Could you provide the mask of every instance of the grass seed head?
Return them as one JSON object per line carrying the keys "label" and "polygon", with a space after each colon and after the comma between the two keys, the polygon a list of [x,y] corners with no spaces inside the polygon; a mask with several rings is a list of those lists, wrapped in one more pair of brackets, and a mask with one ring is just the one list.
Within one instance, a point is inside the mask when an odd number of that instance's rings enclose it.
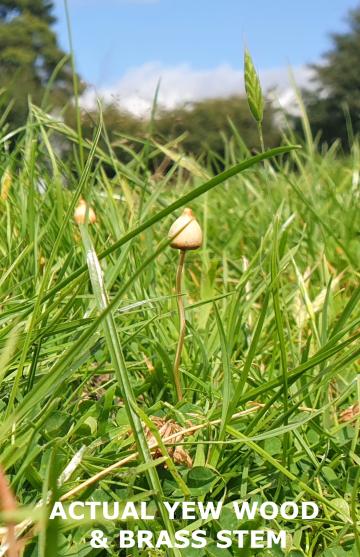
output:
{"label": "grass seed head", "polygon": [[96,221],[96,215],[92,207],[88,205],[84,199],[80,199],[78,205],[75,210],[74,215],[74,219],[75,221],[78,225],[87,223],[86,222],[87,216],[87,211],[88,213],[88,222],[93,225]]}
{"label": "grass seed head", "polygon": [[202,230],[191,209],[189,208],[185,208],[182,214],[172,225],[169,231],[169,239],[171,239],[171,247],[182,250],[194,250],[200,248],[202,244]]}

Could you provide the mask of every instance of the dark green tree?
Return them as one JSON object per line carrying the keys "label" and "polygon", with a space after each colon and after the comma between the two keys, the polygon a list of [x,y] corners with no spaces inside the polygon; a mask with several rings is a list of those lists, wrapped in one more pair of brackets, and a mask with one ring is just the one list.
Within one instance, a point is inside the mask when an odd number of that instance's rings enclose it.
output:
{"label": "dark green tree", "polygon": [[[59,48],[56,35],[51,26],[55,21],[53,14],[53,2],[48,0],[0,0],[0,102],[2,110],[11,104],[10,122],[13,126],[22,124],[26,118],[28,107],[28,97],[36,104],[41,103],[45,90],[56,67],[65,56],[64,52]],[[51,107],[62,106],[72,95],[72,77],[71,66],[68,59],[60,68],[51,85],[49,100]]]}
{"label": "dark green tree", "polygon": [[[151,125],[148,120],[140,118],[128,112],[115,104],[108,104],[103,106],[103,118],[108,137],[117,156],[126,163],[131,157],[127,151],[129,147],[137,151],[143,148],[142,141],[138,142],[132,138],[145,139],[150,135],[162,144],[181,136],[180,148],[187,153],[197,157],[209,154],[220,160],[220,165],[225,153],[227,140],[234,136],[234,128],[243,143],[244,148],[260,150],[259,136],[256,124],[250,112],[247,100],[242,96],[234,96],[226,98],[218,98],[201,100],[190,105],[180,106],[170,110],[158,109],[155,121]],[[277,145],[280,140],[280,132],[275,120],[275,111],[268,102],[264,117],[263,128],[266,147]],[[82,112],[82,128],[84,137],[89,138],[93,137],[98,117],[96,108]],[[76,125],[76,115],[74,107],[67,112],[67,122],[73,129]],[[153,160],[155,168],[164,157],[160,156],[159,160]],[[102,144],[103,148],[107,148],[106,144]],[[230,123],[230,119],[234,127]]]}
{"label": "dark green tree", "polygon": [[311,66],[315,73],[315,82],[317,86],[315,90],[305,92],[305,99],[311,123],[314,133],[321,132],[321,138],[330,143],[339,138],[346,148],[349,138],[349,121],[355,133],[360,133],[360,7],[350,11],[347,18],[349,27],[346,33],[335,33],[331,34],[332,42],[332,48],[324,54],[322,63]]}

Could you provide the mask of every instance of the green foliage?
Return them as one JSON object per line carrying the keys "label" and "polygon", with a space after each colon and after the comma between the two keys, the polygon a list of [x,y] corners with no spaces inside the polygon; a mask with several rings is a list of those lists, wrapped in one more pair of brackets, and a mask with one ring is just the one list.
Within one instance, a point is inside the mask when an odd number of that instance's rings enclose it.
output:
{"label": "green foliage", "polygon": [[[58,47],[56,36],[50,25],[56,21],[52,15],[53,3],[46,0],[6,0],[0,2],[0,88],[2,92],[0,99],[1,106],[11,108],[10,124],[17,126],[25,122],[28,111],[28,98],[39,105],[42,101],[46,88],[50,86],[47,109],[62,106],[72,97],[72,76],[69,62],[64,59],[65,53]],[[54,78],[51,83],[50,78],[55,73]]]}
{"label": "green foliage", "polygon": [[54,23],[55,19],[51,13],[53,8],[53,0],[2,0],[0,4],[0,16],[2,20],[8,20],[20,15],[22,13],[27,12],[31,13],[36,17],[38,17],[50,24]]}
{"label": "green foliage", "polygon": [[[67,163],[53,145],[60,137],[78,147],[78,133],[38,108],[32,107],[29,122],[9,157],[6,132],[0,129],[0,251],[1,255],[0,306],[0,461],[21,506],[17,531],[27,536],[25,555],[98,555],[89,545],[90,531],[103,525],[93,521],[46,523],[47,510],[34,506],[57,489],[64,500],[139,502],[184,501],[184,484],[192,500],[223,501],[225,510],[220,520],[203,523],[210,541],[220,528],[247,528],[230,512],[233,500],[255,502],[315,499],[321,505],[321,518],[305,525],[298,521],[255,521],[248,526],[289,531],[289,549],[260,550],[258,556],[325,557],[358,554],[359,534],[358,474],[360,417],[344,422],[341,416],[356,404],[360,393],[359,371],[358,198],[352,180],[358,151],[339,159],[335,150],[323,154],[286,145],[251,158],[245,157],[238,130],[225,143],[224,173],[214,175],[212,167],[178,150],[180,156],[160,173],[153,174],[152,160],[166,161],[174,145],[132,138],[138,149],[134,154],[127,143],[129,162],[120,160],[98,124],[94,139],[84,142],[85,167],[81,167],[71,151]],[[190,203],[204,230],[204,248],[188,255],[185,271],[187,326],[182,366],[184,402],[175,401],[171,375],[178,331],[174,290],[177,254],[167,246],[167,231],[181,208]],[[159,443],[159,450],[149,459],[143,427],[157,434],[156,419],[171,420],[181,428],[195,427],[179,443],[195,462],[192,469],[170,459],[172,444]],[[80,231],[71,218],[80,194],[92,204],[97,216],[96,224]],[[203,552],[190,550],[183,555],[241,555],[235,547],[224,551],[211,544]],[[107,537],[115,542],[107,553],[117,556],[116,537],[122,522],[107,522]],[[158,530],[167,525],[159,513],[154,521],[139,524],[143,529]],[[199,521],[174,520],[173,529],[198,529]],[[240,553],[252,557],[252,549]]]}
{"label": "green foliage", "polygon": [[[107,136],[103,135],[100,140],[100,146],[106,149],[110,143],[116,156],[124,162],[129,162],[132,158],[132,150],[137,151],[147,135],[148,123],[144,120],[133,115],[114,103],[107,103],[102,108],[102,114]],[[81,127],[84,138],[91,140],[96,129],[98,116],[96,109],[81,110]],[[76,109],[74,105],[71,105],[67,108],[65,118],[67,123],[70,127],[75,129],[76,125]],[[66,144],[63,148],[66,149]]]}
{"label": "green foliage", "polygon": [[349,26],[348,32],[331,34],[333,44],[332,49],[325,53],[321,64],[311,66],[315,72],[315,78],[317,85],[316,91],[305,93],[305,99],[312,127],[315,133],[321,132],[322,139],[330,143],[340,139],[345,147],[351,142],[352,133],[360,133],[360,73],[358,69],[360,65],[360,7],[349,12],[348,22]]}

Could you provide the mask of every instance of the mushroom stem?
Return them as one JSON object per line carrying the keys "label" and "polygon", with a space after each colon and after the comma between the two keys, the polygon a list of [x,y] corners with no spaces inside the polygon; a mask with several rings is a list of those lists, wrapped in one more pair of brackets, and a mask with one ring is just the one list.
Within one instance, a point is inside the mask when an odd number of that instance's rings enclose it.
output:
{"label": "mushroom stem", "polygon": [[178,400],[183,400],[183,395],[179,370],[181,355],[184,343],[186,326],[185,312],[182,293],[182,280],[186,250],[180,250],[179,255],[179,260],[176,277],[176,290],[179,319],[179,336],[173,371],[174,379]]}

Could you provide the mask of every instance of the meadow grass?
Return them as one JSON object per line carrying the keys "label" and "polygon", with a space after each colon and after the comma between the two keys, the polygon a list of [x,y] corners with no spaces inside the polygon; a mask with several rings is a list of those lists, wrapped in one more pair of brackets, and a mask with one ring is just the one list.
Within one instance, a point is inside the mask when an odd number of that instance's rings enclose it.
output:
{"label": "meadow grass", "polygon": [[[209,555],[339,557],[360,555],[358,484],[359,472],[359,333],[359,145],[355,143],[349,156],[342,155],[334,148],[321,152],[312,140],[295,150],[285,138],[284,147],[251,157],[242,143],[239,129],[226,141],[224,161],[210,153],[197,162],[173,145],[161,145],[152,137],[138,142],[136,152],[124,137],[123,146],[133,157],[126,166],[118,160],[100,122],[91,142],[33,106],[27,126],[18,136],[4,133],[0,140],[1,185],[0,216],[1,278],[0,351],[0,461],[18,501],[17,535],[27,537],[25,556],[118,555],[115,536],[120,524],[103,525],[113,543],[107,551],[88,546],[94,522],[48,522],[48,511],[54,500],[147,501],[157,505],[157,522],[126,526],[173,530],[198,528],[200,522],[168,521],[162,502],[191,499],[223,501],[226,510],[220,520],[206,523],[209,541],[220,528],[285,528],[289,533],[287,550],[219,549],[211,543],[203,550],[168,550],[168,555]],[[169,246],[167,231],[184,206],[191,206],[204,230],[203,248],[187,256],[184,287],[187,322],[185,344],[180,365],[184,399],[178,403],[172,369],[178,338],[175,282],[177,255]],[[230,510],[231,501],[318,501],[322,514],[308,525],[300,520],[263,523],[261,519],[240,525]],[[184,430],[181,445],[193,462],[190,468],[172,458],[176,435],[167,443],[160,435],[153,417],[171,420]],[[72,215],[82,195],[95,210],[97,224],[77,227]],[[165,158],[172,162],[165,174],[153,170]],[[66,141],[73,146],[65,159],[59,145]],[[149,439],[159,447],[150,457]],[[8,142],[16,137],[16,146],[10,151]],[[153,554],[132,549],[130,555]]]}

